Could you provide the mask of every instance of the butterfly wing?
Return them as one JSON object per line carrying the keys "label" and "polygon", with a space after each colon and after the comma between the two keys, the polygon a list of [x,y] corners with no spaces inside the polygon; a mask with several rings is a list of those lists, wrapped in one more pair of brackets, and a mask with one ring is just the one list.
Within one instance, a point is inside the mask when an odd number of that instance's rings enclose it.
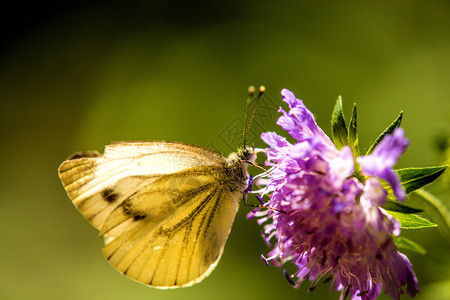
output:
{"label": "butterfly wing", "polygon": [[106,146],[104,155],[94,151],[75,153],[63,162],[59,168],[59,176],[70,198],[85,218],[89,220],[93,226],[100,231],[106,218],[113,209],[139,189],[162,176],[197,166],[225,166],[225,157],[215,152],[204,148],[181,143],[156,141],[154,142],[137,142],[117,143]]}
{"label": "butterfly wing", "polygon": [[[114,236],[104,248],[104,254],[111,264],[124,274],[138,281],[155,287],[164,288],[189,286],[200,281],[213,270],[221,256],[238,208],[237,194],[231,192],[227,185],[222,184],[227,178],[223,168],[211,167],[198,167],[162,177],[139,190],[136,194],[132,195],[110,213],[102,229],[101,234],[110,234]],[[120,234],[114,233],[115,229],[121,227]]]}
{"label": "butterfly wing", "polygon": [[105,255],[112,265],[127,276],[144,283],[157,287],[173,287],[188,286],[200,281],[212,271],[221,255],[238,207],[237,194],[231,191],[228,175],[225,173],[226,161],[222,155],[204,148],[178,143],[158,142],[112,144],[106,147],[104,155],[94,152],[77,153],[68,158],[59,168],[60,177],[69,196],[80,211],[100,232],[105,238],[106,245],[104,249]]}

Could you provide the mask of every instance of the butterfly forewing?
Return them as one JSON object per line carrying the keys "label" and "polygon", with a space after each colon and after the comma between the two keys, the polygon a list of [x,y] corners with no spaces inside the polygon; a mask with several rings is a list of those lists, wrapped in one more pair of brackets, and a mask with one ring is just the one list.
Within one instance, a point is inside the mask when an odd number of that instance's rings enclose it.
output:
{"label": "butterfly forewing", "polygon": [[[117,143],[106,146],[104,155],[94,152],[88,152],[76,153],[63,162],[59,168],[59,174],[63,184],[70,198],[84,216],[91,222],[93,226],[100,230],[107,215],[125,199],[144,185],[164,175],[169,174],[193,167],[211,165],[222,166],[226,165],[225,158],[216,152],[200,147],[180,143],[164,142],[152,142]],[[144,179],[138,175],[145,175]]]}
{"label": "butterfly forewing", "polygon": [[200,281],[212,271],[221,255],[238,207],[236,185],[236,180],[241,181],[245,178],[231,178],[226,169],[230,165],[222,155],[204,148],[180,143],[164,142],[132,142],[107,145],[104,155],[94,152],[76,153],[63,162],[59,169],[60,177],[68,194],[81,213],[100,231],[100,235],[105,237],[104,254],[113,266],[126,275],[143,283],[162,288],[188,286]]}

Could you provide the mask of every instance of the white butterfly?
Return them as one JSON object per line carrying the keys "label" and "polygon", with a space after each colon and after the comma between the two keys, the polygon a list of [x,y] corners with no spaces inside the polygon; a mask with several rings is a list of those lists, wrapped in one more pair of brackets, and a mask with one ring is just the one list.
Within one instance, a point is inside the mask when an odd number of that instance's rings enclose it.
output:
{"label": "white butterfly", "polygon": [[157,288],[169,288],[189,286],[203,280],[216,266],[221,256],[238,208],[238,199],[245,194],[249,184],[247,164],[255,164],[256,154],[253,148],[244,147],[226,158],[222,155],[209,149],[182,143],[159,141],[151,142],[130,142],[114,143],[106,147],[103,155],[95,151],[75,153],[63,162],[59,168],[59,176],[69,196],[78,209],[91,224],[100,231],[100,236],[105,238],[104,255],[113,266],[128,277]]}

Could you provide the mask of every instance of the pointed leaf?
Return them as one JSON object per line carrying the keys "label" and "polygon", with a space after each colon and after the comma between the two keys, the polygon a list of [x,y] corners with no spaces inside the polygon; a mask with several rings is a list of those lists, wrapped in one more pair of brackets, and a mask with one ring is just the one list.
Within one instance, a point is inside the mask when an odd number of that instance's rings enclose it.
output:
{"label": "pointed leaf", "polygon": [[[407,199],[410,198],[410,193],[432,182],[440,176],[444,172],[447,166],[442,166],[431,167],[421,168],[408,168],[395,170],[405,191],[407,194]],[[416,213],[422,211],[424,211],[418,208],[412,208],[404,205],[400,205],[397,201],[397,199],[393,192],[392,188],[389,183],[385,181],[381,181],[383,187],[388,193],[386,203],[383,208],[387,210],[400,212],[405,213]]]}
{"label": "pointed leaf", "polygon": [[420,245],[411,240],[408,239],[404,237],[401,237],[393,236],[393,239],[398,249],[399,248],[400,248],[413,251],[420,254],[425,255],[426,253],[426,249]]}
{"label": "pointed leaf", "polygon": [[385,129],[371,146],[366,153],[366,155],[367,155],[371,154],[376,146],[383,138],[386,134],[391,134],[394,130],[395,128],[400,127],[401,122],[403,114],[403,112],[401,111],[395,120]]}
{"label": "pointed leaf", "polygon": [[359,142],[357,132],[357,115],[356,104],[355,102],[353,108],[352,112],[352,116],[350,122],[348,126],[348,142],[353,151],[354,157],[356,157],[360,156]]}
{"label": "pointed leaf", "polygon": [[347,129],[344,117],[342,106],[342,99],[340,95],[336,102],[332,115],[331,123],[332,135],[333,141],[337,148],[340,149],[344,146],[349,144],[347,139],[348,137]]}
{"label": "pointed leaf", "polygon": [[401,183],[407,194],[422,187],[432,182],[440,176],[444,172],[447,166],[442,166],[431,167],[419,168],[411,168],[399,169],[395,171],[399,177]]}
{"label": "pointed leaf", "polygon": [[[423,212],[423,209],[419,209],[415,208],[402,204],[395,200],[392,200],[387,199],[385,204],[382,207],[389,212],[397,212],[406,214],[410,214]],[[394,197],[392,193],[393,198],[395,199],[395,195]]]}
{"label": "pointed leaf", "polygon": [[409,195],[415,203],[415,205],[419,206],[425,210],[438,225],[438,228],[442,235],[450,242],[450,212],[446,206],[440,200],[429,193],[422,189],[420,189],[413,192]]}
{"label": "pointed leaf", "polygon": [[400,225],[402,229],[416,229],[433,227],[437,227],[437,225],[436,224],[429,221],[428,220],[413,214],[406,214],[390,211],[387,212],[401,223],[400,224]]}

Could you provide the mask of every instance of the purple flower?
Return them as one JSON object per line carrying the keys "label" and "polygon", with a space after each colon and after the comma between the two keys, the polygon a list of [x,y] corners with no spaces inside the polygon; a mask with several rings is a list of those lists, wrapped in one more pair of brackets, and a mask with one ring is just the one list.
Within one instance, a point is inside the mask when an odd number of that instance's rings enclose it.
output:
{"label": "purple flower", "polygon": [[292,92],[285,89],[282,92],[283,99],[290,107],[289,113],[280,108],[282,115],[276,122],[297,141],[292,145],[286,139],[273,132],[262,133],[262,139],[270,146],[265,151],[267,158],[266,165],[271,166],[270,173],[260,180],[264,186],[260,191],[254,191],[262,196],[269,194],[270,198],[265,205],[274,209],[253,211],[251,215],[259,218],[258,223],[264,224],[264,236],[269,245],[274,242],[274,247],[263,261],[279,266],[289,261],[295,264],[299,269],[291,276],[297,287],[305,280],[311,281],[310,290],[314,289],[317,283],[323,278],[332,277],[331,286],[340,291],[342,297],[348,294],[354,299],[375,299],[384,287],[385,292],[395,300],[403,293],[402,286],[407,285],[406,292],[413,297],[418,290],[418,283],[407,257],[398,252],[390,234],[399,235],[400,231],[399,223],[379,206],[385,202],[387,193],[378,179],[386,180],[392,187],[398,199],[404,199],[404,191],[397,176],[392,168],[408,144],[402,129],[396,129],[391,136],[386,136],[377,146],[371,155],[360,157],[356,159],[367,178],[364,183],[354,177],[355,159],[350,148],[346,146],[339,151],[329,138],[317,125],[312,114]]}
{"label": "purple flower", "polygon": [[358,157],[357,161],[360,165],[365,175],[378,177],[387,181],[391,185],[398,200],[402,201],[405,197],[405,192],[401,185],[398,177],[395,173],[392,168],[395,164],[400,156],[404,153],[410,142],[404,137],[404,132],[402,128],[396,128],[392,135],[385,136],[383,140],[377,145],[372,154],[365,156]]}

